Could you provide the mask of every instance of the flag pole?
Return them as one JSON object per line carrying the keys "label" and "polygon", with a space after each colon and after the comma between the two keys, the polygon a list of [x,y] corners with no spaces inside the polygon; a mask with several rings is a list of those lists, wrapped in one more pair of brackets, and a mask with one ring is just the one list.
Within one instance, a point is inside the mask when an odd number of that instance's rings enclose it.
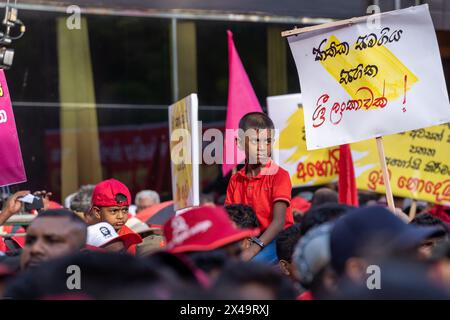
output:
{"label": "flag pole", "polygon": [[390,183],[389,174],[387,167],[382,137],[377,137],[376,139],[379,158],[382,171],[383,177],[386,193],[386,197],[389,209],[393,212],[395,212],[395,208],[392,191]]}
{"label": "flag pole", "polygon": [[409,212],[409,218],[411,222],[414,218],[415,218],[417,210],[417,202],[416,200],[412,200],[411,206]]}

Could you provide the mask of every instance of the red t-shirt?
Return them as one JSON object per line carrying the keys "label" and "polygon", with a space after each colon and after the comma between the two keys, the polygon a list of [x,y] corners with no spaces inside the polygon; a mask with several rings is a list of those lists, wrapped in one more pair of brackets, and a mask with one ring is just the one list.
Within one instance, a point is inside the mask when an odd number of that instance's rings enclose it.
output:
{"label": "red t-shirt", "polygon": [[269,226],[273,219],[273,204],[277,201],[282,201],[286,202],[288,206],[286,211],[285,224],[284,228],[287,228],[293,224],[293,216],[290,204],[292,187],[289,174],[287,171],[280,167],[274,161],[269,161],[257,176],[249,178],[246,174],[246,167],[245,167],[232,176],[228,185],[225,205],[234,204],[242,204],[250,206],[253,208],[259,221],[261,231],[264,231]]}

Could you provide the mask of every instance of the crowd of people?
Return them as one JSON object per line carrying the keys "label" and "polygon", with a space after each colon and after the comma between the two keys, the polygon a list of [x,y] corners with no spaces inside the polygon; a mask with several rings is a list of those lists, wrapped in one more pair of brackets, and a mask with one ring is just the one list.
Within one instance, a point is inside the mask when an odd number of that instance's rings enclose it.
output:
{"label": "crowd of people", "polygon": [[[303,192],[293,196],[289,174],[270,159],[273,123],[264,113],[250,113],[243,117],[239,125],[243,131],[253,129],[254,136],[241,136],[238,141],[246,155],[246,165],[233,174],[229,182],[224,203],[215,203],[211,197],[204,196],[201,205],[175,213],[173,201],[161,202],[156,191],[144,190],[135,196],[134,202],[127,186],[115,179],[109,179],[94,185],[87,185],[66,198],[63,205],[50,201],[51,193],[44,191],[36,192],[43,200],[43,208],[31,213],[35,215],[27,225],[9,224],[9,220],[23,212],[23,199],[30,191],[18,191],[4,202],[0,217],[2,232],[0,247],[0,297],[14,299],[232,299],[255,300],[388,299],[450,299],[450,243],[449,238],[450,208],[442,205],[426,204],[419,206],[415,218],[408,216],[407,201],[396,199],[397,208],[395,212],[388,210],[382,197],[360,193],[359,207],[339,203],[335,186],[322,187],[311,193]],[[78,277],[72,278],[73,270],[78,271]]]}

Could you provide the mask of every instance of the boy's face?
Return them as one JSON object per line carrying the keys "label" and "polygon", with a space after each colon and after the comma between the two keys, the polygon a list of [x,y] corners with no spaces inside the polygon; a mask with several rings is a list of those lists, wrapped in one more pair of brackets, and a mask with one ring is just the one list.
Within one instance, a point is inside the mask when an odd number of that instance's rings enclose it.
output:
{"label": "boy's face", "polygon": [[113,226],[116,232],[124,226],[128,219],[128,206],[112,206],[110,207],[93,207],[94,214],[98,221],[102,222],[106,222]]}
{"label": "boy's face", "polygon": [[270,160],[272,151],[273,130],[269,129],[248,129],[245,133],[243,142],[241,138],[239,141],[239,146],[241,150],[245,150],[245,155],[247,160],[249,164],[257,164],[264,165]]}

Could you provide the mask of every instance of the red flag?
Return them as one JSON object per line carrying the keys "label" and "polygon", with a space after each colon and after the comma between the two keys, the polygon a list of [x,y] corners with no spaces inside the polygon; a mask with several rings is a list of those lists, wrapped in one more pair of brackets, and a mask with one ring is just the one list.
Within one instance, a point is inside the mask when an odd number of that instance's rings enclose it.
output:
{"label": "red flag", "polygon": [[358,206],[358,196],[355,177],[353,162],[351,153],[351,149],[349,144],[340,145],[339,168],[338,186],[339,196],[339,203],[354,206]]}
{"label": "red flag", "polygon": [[238,150],[235,140],[238,128],[239,120],[246,114],[250,112],[262,112],[262,109],[257,98],[234,44],[232,32],[227,30],[228,38],[229,79],[227,113],[225,132],[225,140],[223,154],[222,172],[224,176],[238,164],[244,160],[245,156],[244,152]]}

